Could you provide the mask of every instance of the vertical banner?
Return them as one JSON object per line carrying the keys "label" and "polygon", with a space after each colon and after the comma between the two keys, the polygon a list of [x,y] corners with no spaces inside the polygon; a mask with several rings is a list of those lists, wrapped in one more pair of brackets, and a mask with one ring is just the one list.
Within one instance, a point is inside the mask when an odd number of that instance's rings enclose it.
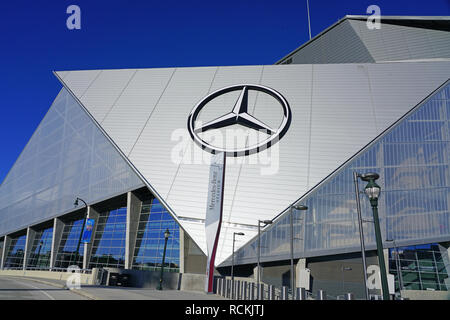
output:
{"label": "vertical banner", "polygon": [[208,257],[207,258],[206,275],[205,290],[208,294],[213,292],[213,283],[215,258],[222,219],[225,172],[225,161],[226,157],[224,152],[218,152],[211,157],[208,193],[205,221],[205,228],[207,248]]}
{"label": "vertical banner", "polygon": [[94,219],[87,219],[86,222],[85,228],[83,232],[82,238],[82,242],[85,243],[89,243],[92,235],[92,232],[95,221]]}

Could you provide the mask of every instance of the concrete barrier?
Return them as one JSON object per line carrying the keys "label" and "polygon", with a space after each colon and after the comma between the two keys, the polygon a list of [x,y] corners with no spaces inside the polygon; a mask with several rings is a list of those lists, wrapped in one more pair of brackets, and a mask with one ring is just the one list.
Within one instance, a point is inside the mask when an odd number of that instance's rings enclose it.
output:
{"label": "concrete barrier", "polygon": [[307,299],[306,295],[306,291],[305,288],[299,287],[301,288],[296,288],[296,294],[295,299],[298,300],[305,300]]}
{"label": "concrete barrier", "polygon": [[269,285],[268,290],[268,300],[275,300],[275,287],[273,285]]}
{"label": "concrete barrier", "polygon": [[327,298],[326,291],[322,290],[319,290],[317,296],[317,300],[327,300]]}
{"label": "concrete barrier", "polygon": [[287,286],[283,286],[282,288],[281,295],[281,300],[288,300],[288,288]]}
{"label": "concrete barrier", "polygon": [[251,282],[250,284],[249,282],[249,300],[255,300],[255,283]]}
{"label": "concrete barrier", "polygon": [[235,281],[235,288],[234,299],[239,300],[241,299],[240,293],[241,281]]}
{"label": "concrete barrier", "polygon": [[205,287],[206,275],[202,274],[196,274],[185,273],[181,274],[182,279],[180,283],[181,283],[179,290],[204,292],[205,291]]}
{"label": "concrete barrier", "polygon": [[242,290],[242,300],[248,300],[248,283],[247,281],[243,281]]}
{"label": "concrete barrier", "polygon": [[450,291],[438,291],[416,290],[402,290],[401,293],[402,298],[406,300],[450,300]]}
{"label": "concrete barrier", "polygon": [[352,293],[346,293],[345,296],[345,300],[354,300],[354,294]]}

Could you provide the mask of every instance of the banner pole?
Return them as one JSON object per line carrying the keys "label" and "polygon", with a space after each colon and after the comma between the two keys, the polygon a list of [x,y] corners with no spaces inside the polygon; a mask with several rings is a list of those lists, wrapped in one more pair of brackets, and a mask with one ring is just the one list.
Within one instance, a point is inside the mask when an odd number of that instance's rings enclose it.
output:
{"label": "banner pole", "polygon": [[208,192],[205,222],[205,226],[207,249],[208,254],[207,261],[206,270],[205,293],[213,293],[215,259],[222,220],[223,208],[224,188],[225,178],[226,156],[225,152],[218,152],[213,155],[211,159]]}

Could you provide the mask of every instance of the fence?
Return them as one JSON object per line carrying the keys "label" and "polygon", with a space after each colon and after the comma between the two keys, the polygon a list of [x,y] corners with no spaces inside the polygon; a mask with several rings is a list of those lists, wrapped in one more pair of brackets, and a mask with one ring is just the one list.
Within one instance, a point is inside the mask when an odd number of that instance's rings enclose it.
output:
{"label": "fence", "polygon": [[297,288],[293,294],[288,287],[285,286],[278,288],[272,285],[268,285],[264,283],[257,284],[251,281],[234,280],[233,283],[231,279],[221,278],[216,278],[216,294],[220,295],[228,299],[237,300],[354,300],[355,298],[354,293],[346,293],[345,295],[337,296],[328,295],[325,290],[320,290],[315,294],[305,290],[304,288]]}

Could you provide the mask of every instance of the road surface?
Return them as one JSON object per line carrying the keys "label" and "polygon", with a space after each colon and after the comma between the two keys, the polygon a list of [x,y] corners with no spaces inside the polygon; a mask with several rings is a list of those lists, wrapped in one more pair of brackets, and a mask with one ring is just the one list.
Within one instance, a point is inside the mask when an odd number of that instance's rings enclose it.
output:
{"label": "road surface", "polygon": [[37,282],[24,278],[0,276],[0,300],[88,300],[88,298],[66,289],[60,288]]}

